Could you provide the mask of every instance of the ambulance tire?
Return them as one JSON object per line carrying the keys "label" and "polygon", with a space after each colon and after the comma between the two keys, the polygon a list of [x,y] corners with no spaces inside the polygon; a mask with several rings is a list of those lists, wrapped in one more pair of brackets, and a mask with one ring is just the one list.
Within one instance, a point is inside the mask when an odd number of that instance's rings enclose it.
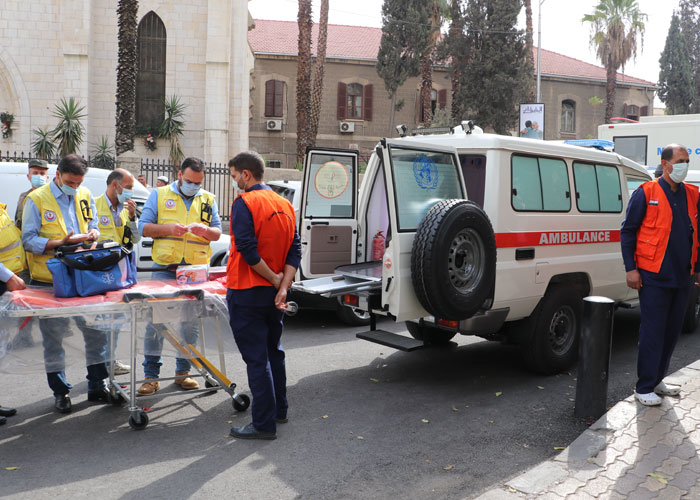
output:
{"label": "ambulance tire", "polygon": [[447,345],[457,332],[440,329],[429,325],[407,321],[406,324],[407,329],[410,335],[417,340],[422,340],[425,344],[440,345]]}
{"label": "ambulance tire", "polygon": [[496,266],[496,244],[493,229],[488,217],[478,205],[468,200],[455,199],[440,201],[429,210],[417,228],[411,255],[411,270],[413,286],[417,297],[424,309],[439,319],[452,320],[466,319],[474,315],[491,295],[494,287]]}
{"label": "ambulance tire", "polygon": [[695,331],[700,321],[700,286],[693,285],[691,291],[688,305],[682,327],[682,333],[691,333]]}
{"label": "ambulance tire", "polygon": [[555,374],[570,368],[577,360],[583,304],[581,295],[574,287],[559,285],[550,288],[544,296],[528,321],[523,323],[527,333],[523,337],[523,343],[522,347],[525,363],[532,371],[543,374]]}

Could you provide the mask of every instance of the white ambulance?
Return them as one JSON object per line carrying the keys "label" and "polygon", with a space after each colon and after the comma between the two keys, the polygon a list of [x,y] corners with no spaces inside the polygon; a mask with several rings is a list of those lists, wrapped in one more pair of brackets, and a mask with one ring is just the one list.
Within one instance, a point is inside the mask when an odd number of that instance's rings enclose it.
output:
{"label": "white ambulance", "polygon": [[[458,333],[518,343],[530,368],[548,374],[566,369],[576,360],[583,297],[601,294],[629,307],[637,302],[636,291],[627,288],[620,248],[620,229],[631,191],[652,177],[641,165],[614,153],[571,145],[483,133],[469,122],[447,134],[381,140],[369,161],[359,193],[357,189],[358,155],[356,151],[316,148],[307,152],[301,202],[300,233],[302,244],[301,281],[293,285],[294,291],[342,298],[344,303],[371,313],[371,331],[357,337],[405,350],[414,350],[427,343],[445,343]],[[377,314],[405,322],[412,338],[375,329]]]}

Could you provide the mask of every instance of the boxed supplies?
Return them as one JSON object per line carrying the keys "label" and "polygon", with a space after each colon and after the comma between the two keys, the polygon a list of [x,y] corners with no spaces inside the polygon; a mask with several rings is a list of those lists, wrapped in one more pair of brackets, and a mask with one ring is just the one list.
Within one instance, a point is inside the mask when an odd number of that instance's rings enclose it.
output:
{"label": "boxed supplies", "polygon": [[176,276],[176,280],[178,284],[187,284],[200,283],[208,281],[208,264],[200,264],[198,265],[185,265],[177,267]]}

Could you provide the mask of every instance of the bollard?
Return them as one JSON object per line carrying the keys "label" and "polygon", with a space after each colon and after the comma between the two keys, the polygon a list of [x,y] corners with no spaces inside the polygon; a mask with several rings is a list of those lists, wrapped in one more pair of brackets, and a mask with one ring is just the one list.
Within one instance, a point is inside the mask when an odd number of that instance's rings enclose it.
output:
{"label": "bollard", "polygon": [[590,296],[583,299],[583,310],[579,349],[579,360],[578,364],[575,411],[577,417],[592,418],[597,419],[606,412],[608,382],[612,340],[614,301],[606,297]]}

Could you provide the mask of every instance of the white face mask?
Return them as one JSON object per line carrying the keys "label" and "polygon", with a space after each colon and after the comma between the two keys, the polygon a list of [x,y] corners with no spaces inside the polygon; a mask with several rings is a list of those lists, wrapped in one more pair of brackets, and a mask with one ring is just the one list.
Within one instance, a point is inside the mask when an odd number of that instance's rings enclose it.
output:
{"label": "white face mask", "polygon": [[676,183],[680,183],[684,181],[687,175],[688,171],[689,163],[678,163],[673,165],[673,171],[669,175],[671,180]]}

